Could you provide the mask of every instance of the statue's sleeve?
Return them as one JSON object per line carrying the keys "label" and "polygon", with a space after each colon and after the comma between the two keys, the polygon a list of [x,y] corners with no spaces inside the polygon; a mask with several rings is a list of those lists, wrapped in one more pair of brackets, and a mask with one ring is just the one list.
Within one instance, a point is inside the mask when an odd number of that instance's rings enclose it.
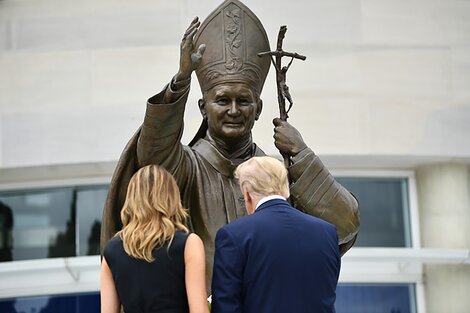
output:
{"label": "statue's sleeve", "polygon": [[176,100],[171,103],[165,103],[165,98],[170,88],[168,84],[163,91],[149,99],[147,105],[141,132],[138,139],[137,146],[137,162],[139,168],[151,164],[156,164],[162,166],[175,176],[179,186],[182,187],[184,177],[189,178],[194,166],[191,161],[185,148],[180,141],[183,131],[183,120],[185,107],[189,91],[189,85],[177,94]]}
{"label": "statue's sleeve", "polygon": [[293,158],[293,164],[289,168],[289,172],[292,182],[290,189],[291,194],[294,198],[296,207],[306,213],[323,219],[335,225],[337,229],[340,249],[342,256],[353,245],[356,239],[360,223],[359,218],[359,209],[357,200],[351,193],[338,183],[323,164],[318,156],[315,155],[311,149],[306,148]]}
{"label": "statue's sleeve", "polygon": [[150,164],[157,164],[163,166],[173,174],[183,195],[187,195],[194,181],[196,164],[192,160],[190,148],[181,145],[180,140],[183,129],[183,116],[189,90],[190,80],[175,83],[173,78],[171,83],[166,86],[163,91],[148,100],[146,111],[143,124],[127,144],[119,160],[111,181],[103,212],[101,232],[101,250],[105,247],[106,242],[122,227],[120,212],[125,200],[128,183],[134,173],[143,166]]}

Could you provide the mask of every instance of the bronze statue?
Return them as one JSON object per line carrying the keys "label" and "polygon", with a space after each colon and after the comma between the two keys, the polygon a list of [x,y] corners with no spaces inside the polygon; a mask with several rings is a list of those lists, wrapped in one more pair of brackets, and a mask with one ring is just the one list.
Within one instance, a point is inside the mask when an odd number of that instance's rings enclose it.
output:
{"label": "bronze statue", "polygon": [[[161,92],[149,99],[143,124],[124,149],[114,174],[104,209],[101,237],[101,247],[121,226],[119,215],[130,176],[139,168],[148,164],[159,164],[173,174],[179,186],[183,205],[190,210],[190,226],[204,241],[206,251],[207,279],[211,277],[214,248],[214,236],[221,226],[246,214],[243,196],[233,175],[236,166],[247,159],[265,154],[252,140],[251,131],[262,110],[261,91],[270,66],[270,58],[258,57],[259,52],[270,51],[268,39],[261,22],[246,6],[237,0],[226,0],[200,24],[197,18],[192,21],[182,39],[179,71],[164,88]],[[311,149],[307,147],[298,131],[286,121],[277,118],[273,120],[275,145],[283,155],[291,156],[292,162],[288,169],[292,182],[290,191],[297,208],[309,214],[320,217],[336,225],[338,231],[340,251],[343,255],[353,244],[357,235],[359,224],[358,204],[354,197],[336,181]],[[183,131],[183,117],[190,86],[191,74],[196,71],[203,97],[198,102],[203,118],[202,126],[188,147],[180,142]]]}

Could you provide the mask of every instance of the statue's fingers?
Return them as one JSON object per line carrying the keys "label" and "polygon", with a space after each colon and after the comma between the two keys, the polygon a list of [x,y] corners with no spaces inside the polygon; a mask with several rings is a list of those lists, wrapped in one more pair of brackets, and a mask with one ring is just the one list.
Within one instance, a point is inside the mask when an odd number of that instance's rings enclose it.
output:
{"label": "statue's fingers", "polygon": [[196,32],[199,26],[200,26],[200,22],[197,22],[197,23],[193,25],[189,28],[186,31],[184,35],[185,36],[189,37],[189,35],[195,31],[196,29]]}
{"label": "statue's fingers", "polygon": [[193,30],[198,28],[200,26],[200,22],[198,21],[198,17],[195,17],[191,23],[186,30],[183,36],[183,40],[185,40]]}
{"label": "statue's fingers", "polygon": [[199,21],[198,22],[198,17],[196,16],[191,22],[186,31],[187,33],[188,31],[189,30],[194,27],[194,25],[198,23]]}
{"label": "statue's fingers", "polygon": [[195,28],[194,28],[187,34],[186,38],[190,39],[191,40],[192,40],[198,29],[197,27]]}

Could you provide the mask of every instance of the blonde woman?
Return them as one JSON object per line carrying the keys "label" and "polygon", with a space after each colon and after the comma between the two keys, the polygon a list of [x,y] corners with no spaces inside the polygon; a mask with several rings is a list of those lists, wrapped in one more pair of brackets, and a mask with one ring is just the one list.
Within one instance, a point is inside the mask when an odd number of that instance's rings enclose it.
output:
{"label": "blonde woman", "polygon": [[203,243],[197,235],[189,232],[184,222],[188,215],[181,203],[179,191],[175,180],[167,171],[157,165],[150,165],[142,168],[132,176],[128,187],[126,199],[121,214],[123,228],[106,244],[103,255],[100,278],[101,300],[101,313],[120,313],[121,304],[125,313],[143,312],[188,313],[208,313],[205,277],[205,259]]}

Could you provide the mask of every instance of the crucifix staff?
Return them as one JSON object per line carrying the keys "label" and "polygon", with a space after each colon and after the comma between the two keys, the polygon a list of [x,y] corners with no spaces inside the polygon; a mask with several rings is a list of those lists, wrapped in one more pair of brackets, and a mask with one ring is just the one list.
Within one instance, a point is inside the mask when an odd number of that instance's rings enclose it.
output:
{"label": "crucifix staff", "polygon": [[[286,74],[294,59],[306,60],[306,56],[300,55],[296,53],[287,52],[282,49],[283,41],[288,27],[284,25],[280,27],[280,28],[277,40],[277,46],[275,51],[271,51],[263,52],[256,54],[260,57],[266,56],[270,56],[273,64],[276,70],[276,75],[277,91],[280,115],[280,119],[283,121],[287,121],[289,111],[293,105],[293,101],[289,91],[289,88],[286,83]],[[286,168],[291,165],[291,161],[289,156],[283,154],[284,162]],[[282,57],[290,57],[291,59],[289,63],[285,66],[282,66]],[[286,98],[289,103],[289,107],[290,108],[286,109]]]}

